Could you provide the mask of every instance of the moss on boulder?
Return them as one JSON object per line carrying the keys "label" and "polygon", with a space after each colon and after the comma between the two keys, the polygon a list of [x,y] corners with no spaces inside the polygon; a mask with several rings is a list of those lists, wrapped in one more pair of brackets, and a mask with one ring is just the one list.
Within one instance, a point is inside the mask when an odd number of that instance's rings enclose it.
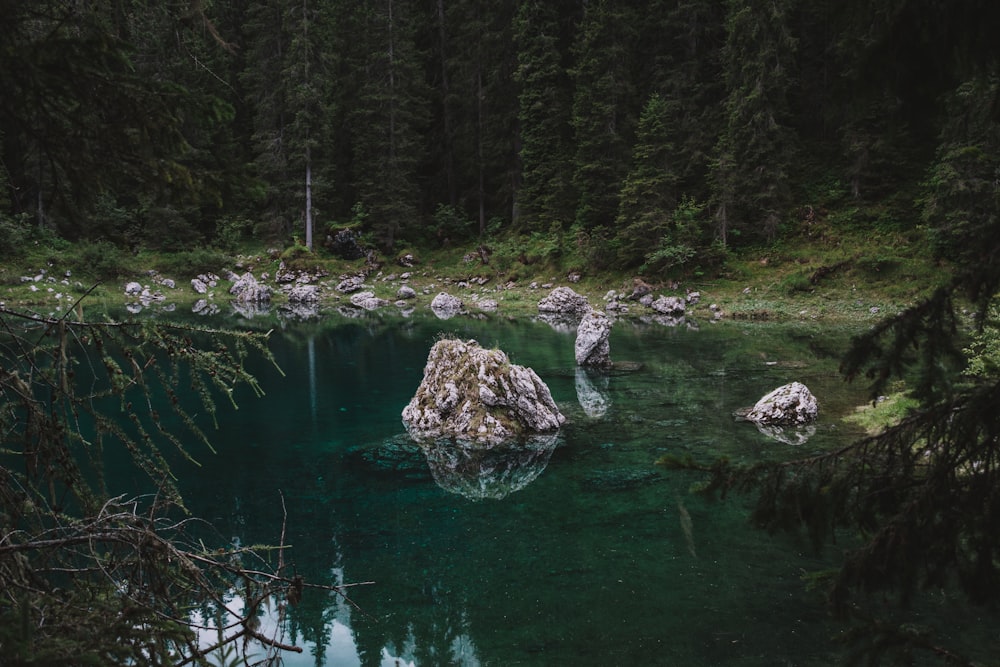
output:
{"label": "moss on boulder", "polygon": [[505,353],[497,349],[485,350],[475,340],[462,341],[450,338],[437,341],[430,351],[422,382],[401,415],[409,435],[419,442],[433,442],[443,438],[451,438],[488,447],[557,431],[565,419],[554,402],[548,388],[532,369],[512,364]]}

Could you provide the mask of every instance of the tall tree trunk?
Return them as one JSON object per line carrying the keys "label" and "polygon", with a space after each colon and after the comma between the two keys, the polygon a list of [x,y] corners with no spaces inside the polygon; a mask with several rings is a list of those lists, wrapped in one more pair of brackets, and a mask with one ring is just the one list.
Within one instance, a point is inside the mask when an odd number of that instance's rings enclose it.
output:
{"label": "tall tree trunk", "polygon": [[447,191],[449,204],[454,207],[458,205],[457,188],[457,181],[454,162],[454,151],[453,122],[450,99],[451,93],[449,84],[448,69],[444,0],[437,0],[437,18],[439,37],[439,50],[442,104],[441,108],[443,129],[443,151],[445,175],[447,183]]}
{"label": "tall tree trunk", "polygon": [[485,207],[485,186],[484,131],[484,118],[483,101],[484,97],[482,67],[481,59],[477,64],[476,81],[477,85],[476,96],[476,115],[477,119],[476,126],[476,145],[478,180],[477,194],[478,204],[479,232],[480,237],[484,236],[486,230]]}
{"label": "tall tree trunk", "polygon": [[306,205],[305,209],[306,243],[306,247],[311,251],[313,247],[313,230],[312,207],[312,178],[310,148],[307,144],[305,151],[306,172],[305,173],[305,193]]}

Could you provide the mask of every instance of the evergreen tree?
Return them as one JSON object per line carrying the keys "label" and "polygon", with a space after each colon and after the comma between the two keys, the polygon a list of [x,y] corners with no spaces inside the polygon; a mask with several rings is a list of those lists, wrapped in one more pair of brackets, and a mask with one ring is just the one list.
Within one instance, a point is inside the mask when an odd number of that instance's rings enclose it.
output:
{"label": "evergreen tree", "polygon": [[567,76],[563,61],[560,24],[559,3],[526,0],[519,6],[514,25],[515,43],[518,59],[515,81],[519,84],[519,153],[521,164],[521,182],[516,192],[516,228],[538,231],[566,225],[574,218],[574,199],[571,177],[572,152],[570,147],[571,131],[571,103]]}
{"label": "evergreen tree", "polygon": [[723,52],[727,97],[725,106],[726,121],[718,143],[713,171],[717,209],[718,234],[723,243],[729,243],[734,234],[745,234],[746,240],[774,240],[790,199],[788,183],[794,155],[795,137],[788,124],[788,100],[795,63],[796,41],[790,31],[793,0],[728,0],[726,21],[727,38]]}
{"label": "evergreen tree", "polygon": [[189,36],[181,19],[208,21],[197,6],[184,14],[175,8],[140,4],[125,18],[103,3],[28,2],[0,1],[0,28],[5,36],[0,51],[0,126],[4,128],[3,160],[10,180],[13,213],[28,213],[42,226],[56,228],[71,239],[87,235],[84,215],[100,194],[137,192],[158,193],[169,187],[175,200],[196,190],[203,184],[193,177],[188,160],[191,150],[188,133],[192,127],[222,119],[216,98],[183,88],[170,78],[159,78],[130,39],[127,18],[146,23],[170,22],[177,40],[186,45]]}
{"label": "evergreen tree", "polygon": [[[853,651],[873,664],[885,656],[912,664],[916,651],[925,651],[950,664],[976,664],[956,654],[904,612],[923,591],[961,591],[973,604],[992,604],[1000,593],[1000,415],[995,407],[1000,398],[996,296],[1000,290],[1000,200],[996,191],[1000,126],[995,112],[1000,96],[995,62],[986,62],[982,72],[959,86],[947,101],[948,119],[923,193],[924,219],[935,227],[939,256],[956,261],[956,276],[919,303],[856,337],[841,367],[849,380],[862,375],[870,379],[872,400],[886,393],[891,383],[905,378],[919,407],[883,431],[835,451],[791,461],[739,467],[720,460],[713,468],[709,491],[754,490],[758,497],[752,519],[762,527],[806,532],[817,545],[834,539],[839,528],[850,527],[860,538],[860,545],[849,550],[839,568],[821,579],[828,583],[830,604],[839,615],[857,620]],[[956,300],[969,296],[984,314],[973,346],[962,351]],[[869,606],[859,593],[876,593],[899,602],[904,610],[890,619],[881,605]]]}
{"label": "evergreen tree", "polygon": [[575,60],[573,72],[574,94],[572,119],[575,151],[573,183],[577,195],[576,224],[583,229],[610,228],[616,212],[620,187],[628,168],[629,150],[634,122],[634,107],[631,57],[635,49],[635,23],[627,4],[605,0],[598,0],[586,4],[583,18],[577,31],[573,52]]}
{"label": "evergreen tree", "polygon": [[513,0],[498,3],[479,0],[446,3],[438,0],[436,7],[438,45],[434,48],[442,61],[434,64],[440,73],[436,78],[436,108],[440,109],[429,132],[428,161],[422,185],[430,201],[442,202],[478,220],[477,228],[468,231],[484,234],[488,219],[497,216],[510,217],[513,178],[517,168],[513,137],[516,125],[517,103],[512,78],[515,58],[512,43]]}
{"label": "evergreen tree", "polygon": [[427,102],[428,96],[420,56],[416,48],[416,36],[420,27],[411,4],[394,0],[367,0],[358,6],[353,17],[357,52],[357,95],[350,113],[354,157],[352,167],[357,200],[364,210],[371,228],[383,249],[391,250],[400,233],[418,224],[421,201],[417,172],[423,156],[423,132],[428,120]]}
{"label": "evergreen tree", "polygon": [[639,63],[641,88],[661,97],[664,105],[662,121],[664,141],[671,145],[673,165],[678,180],[677,191],[704,201],[709,195],[709,164],[723,126],[723,109],[726,95],[721,68],[721,51],[725,41],[724,0],[660,0],[644,9],[641,26]]}
{"label": "evergreen tree", "polygon": [[932,228],[931,238],[938,256],[953,263],[960,280],[985,312],[988,297],[1000,288],[1000,243],[993,239],[1000,227],[1000,120],[997,114],[1000,103],[1000,72],[992,71],[964,82],[949,96],[946,107],[947,120],[942,131],[935,160],[924,185],[925,193],[921,199],[923,220]]}
{"label": "evergreen tree", "polygon": [[331,83],[334,66],[331,50],[331,17],[323,4],[308,0],[284,0],[280,2],[255,4],[251,7],[245,29],[250,39],[251,53],[243,80],[253,98],[257,172],[268,188],[267,207],[272,217],[268,232],[281,238],[299,229],[304,232],[307,245],[311,245],[314,208],[313,192],[318,184],[321,193],[325,165],[322,161],[323,151],[331,148],[329,117],[332,103]]}
{"label": "evergreen tree", "polygon": [[616,236],[619,260],[626,266],[634,266],[644,261],[651,249],[663,243],[671,244],[670,220],[679,200],[678,185],[680,178],[677,172],[674,147],[667,129],[669,103],[660,95],[653,95],[647,102],[640,117],[633,157],[632,167],[622,187],[616,223]]}
{"label": "evergreen tree", "polygon": [[289,87],[289,106],[293,114],[289,128],[293,164],[298,166],[301,177],[305,244],[311,251],[313,246],[314,208],[314,191],[318,181],[322,192],[322,178],[316,178],[327,170],[319,169],[324,152],[335,149],[330,140],[328,118],[332,112],[332,95],[330,90],[333,54],[329,52],[330,36],[329,16],[324,4],[315,0],[302,0],[290,13],[292,32],[289,48],[289,56],[283,77]]}

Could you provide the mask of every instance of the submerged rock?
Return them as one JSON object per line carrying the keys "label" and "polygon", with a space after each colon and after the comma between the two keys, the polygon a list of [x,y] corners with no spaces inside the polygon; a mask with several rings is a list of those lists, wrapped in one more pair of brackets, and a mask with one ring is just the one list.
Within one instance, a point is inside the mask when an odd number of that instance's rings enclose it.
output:
{"label": "submerged rock", "polygon": [[423,449],[433,480],[444,490],[473,500],[500,499],[527,486],[544,471],[557,444],[558,435],[534,435],[523,442],[514,442],[491,448],[485,448],[449,439],[442,439],[424,445]]}
{"label": "submerged rock", "polygon": [[777,388],[760,399],[746,415],[746,419],[758,424],[769,425],[798,425],[805,424],[815,421],[818,416],[818,405],[816,399],[806,386],[797,381]]}
{"label": "submerged rock", "polygon": [[795,426],[790,428],[785,428],[781,426],[758,423],[756,425],[759,432],[767,437],[782,443],[795,446],[800,446],[805,444],[816,432],[816,426],[812,424]]}
{"label": "submerged rock", "polygon": [[592,473],[583,481],[589,488],[600,491],[623,491],[663,481],[663,477],[658,472],[654,471],[623,469],[613,469]]}
{"label": "submerged rock", "polygon": [[474,340],[443,339],[437,342],[430,351],[423,379],[414,396],[402,412],[402,419],[410,435],[418,442],[434,442],[441,438],[450,438],[487,447],[512,441],[522,441],[535,434],[554,434],[565,420],[552,398],[549,389],[532,369],[510,363],[508,356],[499,349],[485,350]]}
{"label": "submerged rock", "polygon": [[425,480],[431,477],[423,450],[406,435],[401,435],[384,440],[379,443],[353,447],[347,452],[351,462],[372,472],[417,480]]}

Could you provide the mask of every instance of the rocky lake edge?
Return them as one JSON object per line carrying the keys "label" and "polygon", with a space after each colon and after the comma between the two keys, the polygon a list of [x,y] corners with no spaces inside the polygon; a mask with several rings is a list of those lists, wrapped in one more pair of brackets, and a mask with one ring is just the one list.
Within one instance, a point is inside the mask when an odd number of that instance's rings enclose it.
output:
{"label": "rocky lake edge", "polygon": [[298,268],[267,255],[237,256],[231,265],[185,278],[149,270],[133,277],[97,284],[52,264],[9,275],[0,289],[0,307],[28,310],[49,317],[60,317],[79,301],[111,310],[125,308],[132,313],[190,311],[200,315],[232,313],[256,318],[272,312],[285,317],[306,319],[335,313],[353,317],[368,311],[398,312],[406,317],[415,313],[511,317],[538,316],[540,303],[557,289],[573,290],[592,307],[614,317],[654,319],[670,326],[731,321],[804,322],[834,325],[871,324],[908,306],[880,293],[878,288],[821,291],[789,295],[771,280],[701,280],[690,283],[611,273],[584,276],[576,272],[550,272],[544,276],[514,277],[499,274],[488,265],[450,266],[442,271],[404,255],[392,262]]}

